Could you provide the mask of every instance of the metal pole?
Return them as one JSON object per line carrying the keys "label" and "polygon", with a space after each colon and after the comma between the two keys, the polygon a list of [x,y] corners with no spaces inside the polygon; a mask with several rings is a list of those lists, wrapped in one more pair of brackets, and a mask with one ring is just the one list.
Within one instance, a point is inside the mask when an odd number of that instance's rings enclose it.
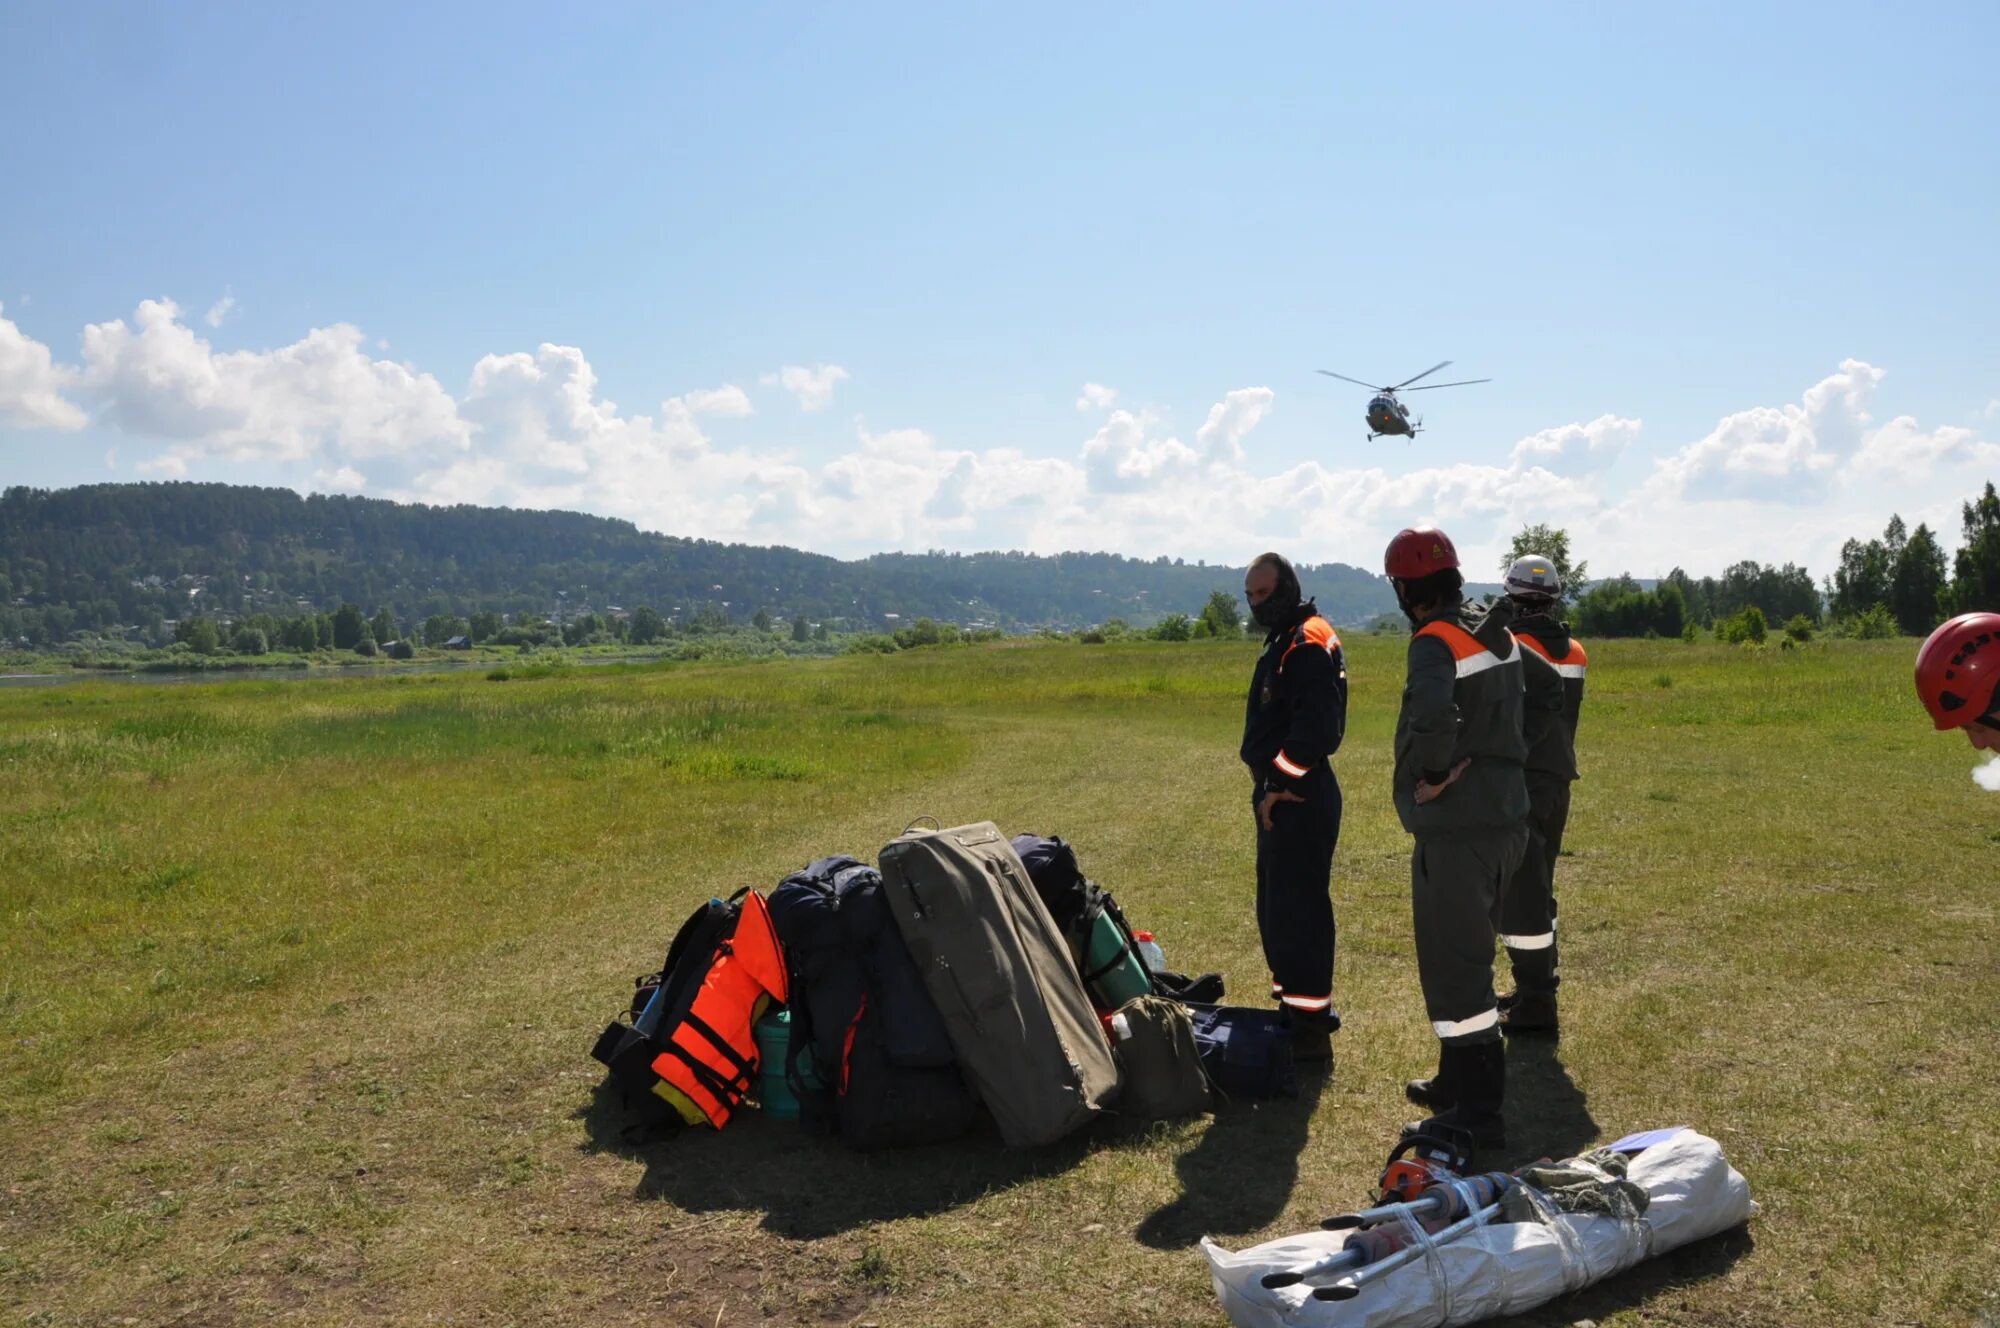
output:
{"label": "metal pole", "polygon": [[1415,1243],[1381,1261],[1369,1265],[1339,1283],[1315,1289],[1312,1294],[1315,1299],[1331,1301],[1345,1301],[1359,1295],[1363,1287],[1414,1261],[1432,1247],[1446,1243],[1490,1220],[1500,1212],[1501,1204],[1495,1202],[1435,1233],[1428,1243]]}

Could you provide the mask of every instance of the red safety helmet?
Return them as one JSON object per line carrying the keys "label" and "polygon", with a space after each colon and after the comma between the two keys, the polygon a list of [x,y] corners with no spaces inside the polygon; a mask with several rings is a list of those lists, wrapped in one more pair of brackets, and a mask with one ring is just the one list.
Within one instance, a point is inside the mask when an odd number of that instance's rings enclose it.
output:
{"label": "red safety helmet", "polygon": [[1385,556],[1384,566],[1386,575],[1397,580],[1416,580],[1444,570],[1459,568],[1460,562],[1452,541],[1444,532],[1432,526],[1425,525],[1400,531],[1389,543]]}
{"label": "red safety helmet", "polygon": [[2000,613],[1978,612],[1959,615],[1936,629],[1921,646],[1914,669],[1917,693],[1939,731],[1964,727],[1990,713],[1995,700],[1996,684],[2000,684]]}

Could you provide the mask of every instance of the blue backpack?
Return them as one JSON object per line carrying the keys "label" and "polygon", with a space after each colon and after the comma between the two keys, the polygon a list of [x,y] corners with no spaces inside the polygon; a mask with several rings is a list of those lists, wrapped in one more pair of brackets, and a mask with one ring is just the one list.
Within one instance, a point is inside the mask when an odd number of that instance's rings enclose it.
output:
{"label": "blue backpack", "polygon": [[937,1142],[963,1135],[977,1116],[977,1102],[959,1075],[948,1031],[894,924],[877,870],[850,857],[823,858],[786,878],[770,896],[770,909],[790,967],[792,1031],[786,1074],[808,1128],[835,1132],[857,1150]]}

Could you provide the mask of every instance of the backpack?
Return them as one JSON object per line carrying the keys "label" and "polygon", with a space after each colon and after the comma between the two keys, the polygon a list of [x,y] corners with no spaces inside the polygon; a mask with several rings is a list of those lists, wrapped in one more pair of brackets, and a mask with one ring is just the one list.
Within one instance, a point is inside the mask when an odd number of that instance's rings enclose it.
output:
{"label": "backpack", "polygon": [[936,831],[906,831],[879,854],[882,882],[896,925],[947,1026],[961,1070],[996,1120],[1004,1142],[1013,1147],[1045,1145],[1085,1124],[1111,1103],[1118,1089],[1117,1068],[1103,1026],[1091,1005],[1064,942],[1008,840],[989,822]]}
{"label": "backpack", "polygon": [[1132,930],[1112,895],[1082,874],[1072,848],[1060,838],[1024,834],[1013,837],[1012,845],[1062,937],[1095,1008],[1105,1011],[1117,1010],[1131,1000],[1157,990]]}
{"label": "backpack", "polygon": [[1147,1119],[1170,1119],[1206,1111],[1210,1104],[1209,1084],[1201,1063],[1189,1013],[1182,1004],[1161,996],[1145,995],[1128,1002],[1107,1020],[1120,1070],[1119,1111]]}
{"label": "backpack", "polygon": [[783,1003],[788,991],[785,962],[763,898],[745,889],[725,901],[713,898],[694,912],[675,935],[657,977],[638,980],[630,1024],[615,1020],[601,1033],[592,1052],[629,1095],[663,1101],[683,1124],[722,1127],[749,1095],[756,1080],[759,1056],[752,1026],[773,1003]]}
{"label": "backpack", "polygon": [[786,878],[772,894],[772,914],[791,969],[792,1033],[786,1075],[808,1129],[835,1133],[856,1149],[936,1142],[965,1133],[976,1117],[976,1103],[958,1074],[948,1032],[896,930],[875,869],[847,856],[823,858]]}
{"label": "backpack", "polygon": [[1226,1096],[1264,1098],[1295,1095],[1297,1088],[1296,1070],[1292,1054],[1290,1029],[1280,1012],[1248,1007],[1194,1004],[1187,1006],[1201,1065],[1214,1087]]}

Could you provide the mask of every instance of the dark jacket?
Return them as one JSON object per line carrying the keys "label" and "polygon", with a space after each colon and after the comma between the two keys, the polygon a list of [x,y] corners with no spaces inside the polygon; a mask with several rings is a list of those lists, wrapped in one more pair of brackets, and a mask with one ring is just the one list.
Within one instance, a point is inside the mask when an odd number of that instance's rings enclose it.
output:
{"label": "dark jacket", "polygon": [[1531,774],[1545,774],[1572,781],[1579,777],[1575,751],[1575,739],[1586,678],[1587,654],[1581,643],[1572,636],[1568,626],[1547,614],[1534,614],[1518,619],[1512,630],[1530,652],[1529,665],[1544,664],[1546,668],[1530,671],[1555,673],[1563,690],[1559,722],[1545,727],[1539,735],[1534,732],[1535,716],[1529,715],[1529,754],[1525,763]]}
{"label": "dark jacket", "polygon": [[1326,763],[1339,746],[1344,733],[1348,686],[1341,643],[1331,624],[1318,614],[1315,603],[1307,600],[1288,625],[1271,632],[1256,666],[1248,695],[1240,755],[1261,789],[1290,789]]}
{"label": "dark jacket", "polygon": [[[1394,801],[1404,828],[1415,834],[1504,831],[1521,822],[1530,810],[1523,771],[1527,748],[1524,725],[1525,681],[1521,649],[1507,629],[1514,611],[1505,599],[1489,607],[1467,605],[1455,599],[1439,612],[1417,625],[1408,649],[1408,674],[1395,736]],[[1460,760],[1470,765],[1441,796],[1421,807],[1414,802],[1417,782],[1440,782]]]}

